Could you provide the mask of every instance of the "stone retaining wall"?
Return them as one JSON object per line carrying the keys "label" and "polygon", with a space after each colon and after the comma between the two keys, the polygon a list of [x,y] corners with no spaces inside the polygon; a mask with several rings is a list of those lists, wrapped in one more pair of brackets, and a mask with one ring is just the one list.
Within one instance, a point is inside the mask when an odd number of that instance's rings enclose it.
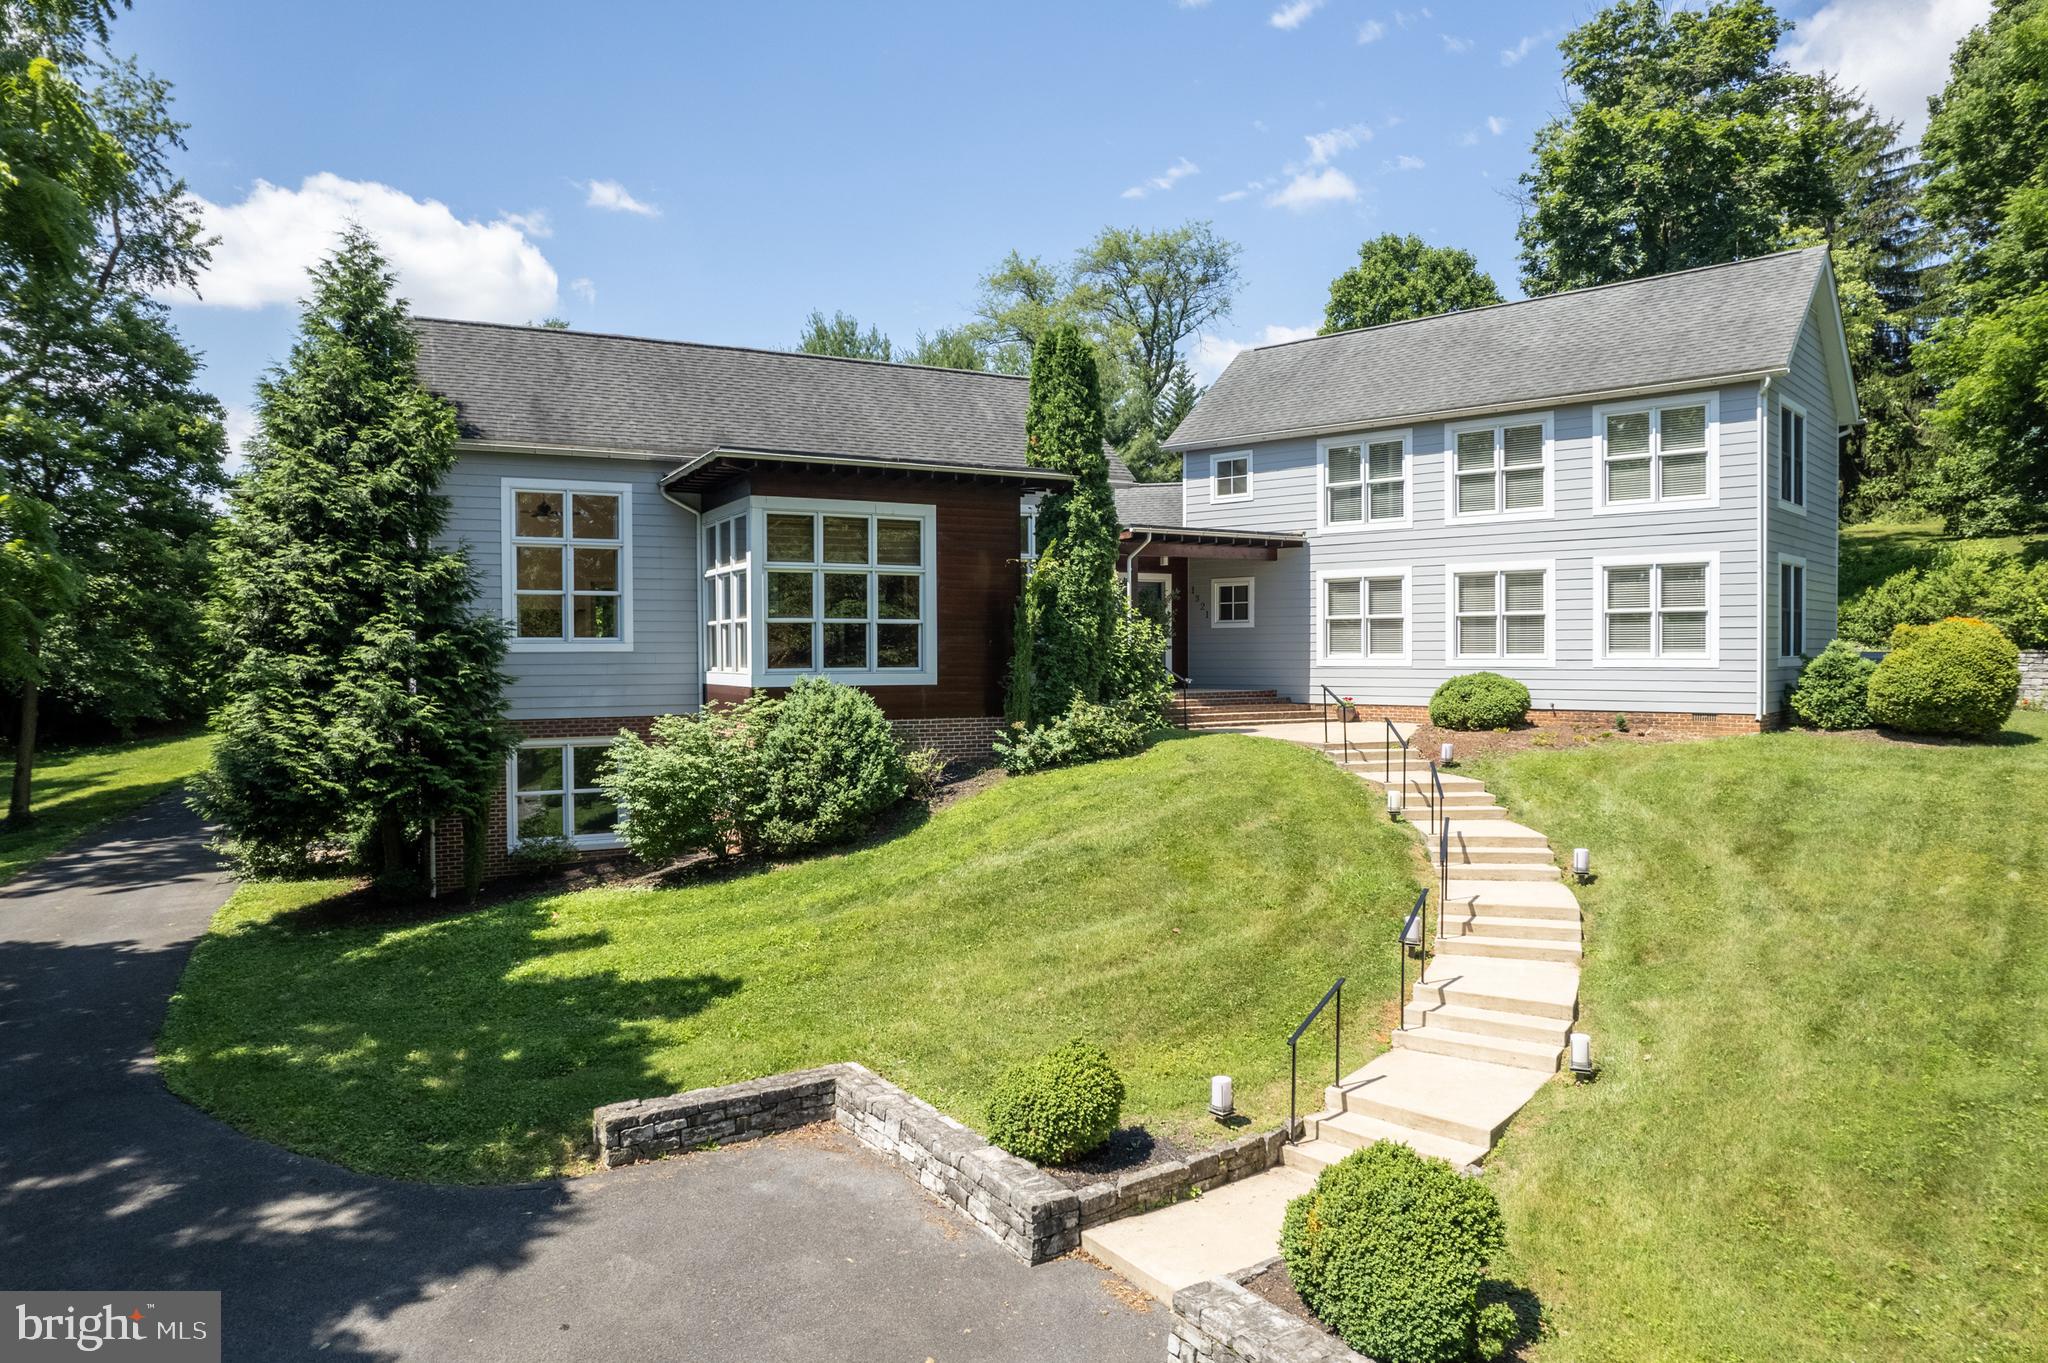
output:
{"label": "stone retaining wall", "polygon": [[2048,650],[2021,650],[2019,654],[2020,684],[2020,698],[2036,704],[2048,704]]}
{"label": "stone retaining wall", "polygon": [[593,1136],[601,1167],[612,1168],[712,1145],[745,1141],[829,1119],[865,1144],[905,1165],[924,1188],[962,1211],[983,1230],[1029,1263],[1041,1263],[1079,1248],[1081,1230],[1264,1171],[1280,1162],[1284,1131],[1250,1135],[1194,1156],[1070,1190],[1035,1166],[989,1144],[981,1135],[857,1063],[847,1062],[750,1081],[598,1107],[593,1114]]}
{"label": "stone retaining wall", "polygon": [[1242,1283],[1269,1268],[1273,1259],[1229,1277],[1208,1279],[1177,1290],[1172,1299],[1172,1330],[1167,1342],[1167,1357],[1175,1363],[1372,1363],[1339,1340],[1252,1292]]}

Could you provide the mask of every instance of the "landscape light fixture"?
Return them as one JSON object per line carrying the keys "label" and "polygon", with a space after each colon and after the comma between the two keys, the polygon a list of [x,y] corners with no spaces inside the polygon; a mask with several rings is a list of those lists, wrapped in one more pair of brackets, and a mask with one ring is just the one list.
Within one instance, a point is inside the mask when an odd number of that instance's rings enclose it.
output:
{"label": "landscape light fixture", "polygon": [[1387,812],[1391,818],[1398,820],[1403,812],[1404,804],[1404,795],[1402,791],[1390,787],[1386,792]]}
{"label": "landscape light fixture", "polygon": [[1227,1075],[1216,1075],[1211,1077],[1210,1088],[1209,1113],[1220,1120],[1234,1115],[1232,1078]]}
{"label": "landscape light fixture", "polygon": [[1423,945],[1424,935],[1422,920],[1422,911],[1419,907],[1410,913],[1404,925],[1401,936],[1401,944],[1409,948],[1418,948]]}
{"label": "landscape light fixture", "polygon": [[1453,766],[1454,758],[1454,744],[1450,742],[1443,742],[1440,747],[1439,766]]}
{"label": "landscape light fixture", "polygon": [[1591,1055],[1591,1040],[1589,1034],[1575,1031],[1569,1034],[1569,1067],[1575,1078],[1580,1081],[1590,1080],[1596,1074]]}
{"label": "landscape light fixture", "polygon": [[1572,856],[1572,872],[1579,882],[1584,883],[1591,878],[1590,850],[1582,847],[1574,849]]}

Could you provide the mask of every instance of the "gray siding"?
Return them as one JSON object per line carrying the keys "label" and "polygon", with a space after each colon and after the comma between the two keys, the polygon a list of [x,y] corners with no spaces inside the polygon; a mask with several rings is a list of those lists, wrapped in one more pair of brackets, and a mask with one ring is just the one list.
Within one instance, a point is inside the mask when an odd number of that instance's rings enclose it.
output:
{"label": "gray siding", "polygon": [[[1252,499],[1217,503],[1209,496],[1210,452],[1186,457],[1188,522],[1192,525],[1307,533],[1310,546],[1258,567],[1256,623],[1251,630],[1216,629],[1209,624],[1213,579],[1248,575],[1230,562],[1196,562],[1190,579],[1193,677],[1202,686],[1268,686],[1306,700],[1323,684],[1366,703],[1417,704],[1449,676],[1483,669],[1507,672],[1529,685],[1536,708],[1755,713],[1759,672],[1758,390],[1752,382],[1716,389],[1716,487],[1712,503],[1596,513],[1593,405],[1577,404],[1553,408],[1551,515],[1544,518],[1447,523],[1447,425],[1440,422],[1410,426],[1409,526],[1318,531],[1319,451],[1314,438],[1255,445]],[[1713,665],[1615,666],[1597,660],[1600,558],[1675,559],[1704,554],[1715,556],[1717,650]],[[1551,663],[1481,662],[1450,657],[1449,568],[1536,559],[1552,563]],[[1400,568],[1409,573],[1409,653],[1406,666],[1321,660],[1314,600],[1319,575]]]}
{"label": "gray siding", "polygon": [[480,579],[479,610],[501,614],[504,580],[502,479],[620,483],[630,485],[632,643],[630,649],[569,647],[511,651],[507,656],[509,714],[515,719],[633,716],[694,710],[701,701],[699,598],[695,515],[662,498],[657,482],[669,465],[642,460],[508,454],[463,453],[443,488],[451,499],[449,539],[466,542]]}
{"label": "gray siding", "polygon": [[[1779,659],[1778,557],[1782,554],[1806,560],[1806,654],[1818,653],[1834,636],[1838,611],[1839,497],[1837,421],[1823,346],[1830,343],[1822,301],[1816,297],[1803,324],[1789,372],[1770,389],[1767,589],[1769,600],[1766,623],[1769,640],[1766,709],[1782,710],[1784,692],[1797,678],[1801,661]],[[1806,515],[1779,505],[1779,415],[1786,397],[1806,410]]]}

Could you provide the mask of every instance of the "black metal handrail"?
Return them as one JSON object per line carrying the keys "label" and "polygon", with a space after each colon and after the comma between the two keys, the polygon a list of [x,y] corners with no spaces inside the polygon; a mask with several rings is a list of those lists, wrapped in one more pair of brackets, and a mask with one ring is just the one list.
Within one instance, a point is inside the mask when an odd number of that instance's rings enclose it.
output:
{"label": "black metal handrail", "polygon": [[[1411,933],[1416,944],[1425,946],[1424,970],[1427,964],[1426,943],[1427,939],[1426,926],[1428,888],[1420,890],[1410,913],[1404,921],[1398,944],[1400,959],[1400,984],[1397,996],[1397,1027],[1404,1031],[1406,1027],[1405,1019],[1407,994],[1406,978],[1407,962]],[[1441,924],[1442,907],[1439,903],[1439,931]],[[1419,971],[1418,981],[1423,977]]]}
{"label": "black metal handrail", "polygon": [[1338,977],[1336,981],[1288,1038],[1290,1053],[1290,1106],[1286,1140],[1292,1143],[1296,1138],[1296,1087],[1298,1079],[1298,1043],[1300,1038],[1328,1004],[1335,998],[1337,1007],[1333,1017],[1335,1031],[1333,1051],[1334,1083],[1342,1083],[1341,1046],[1341,993],[1346,977]]}
{"label": "black metal handrail", "polygon": [[1401,752],[1401,789],[1404,805],[1406,800],[1407,784],[1409,740],[1401,735],[1395,724],[1390,720],[1383,719],[1384,732],[1383,745],[1383,785],[1391,782],[1392,746],[1387,740],[1398,742]]}
{"label": "black metal handrail", "polygon": [[1192,684],[1191,679],[1168,668],[1169,676],[1178,684],[1180,717],[1178,728],[1190,731],[1189,712],[1189,694]]}
{"label": "black metal handrail", "polygon": [[1323,748],[1327,750],[1329,743],[1329,706],[1332,701],[1338,703],[1340,715],[1340,729],[1345,763],[1347,770],[1352,760],[1349,738],[1349,725],[1356,708],[1344,698],[1339,696],[1326,685],[1319,685],[1322,697]]}
{"label": "black metal handrail", "polygon": [[1435,803],[1434,812],[1438,842],[1438,861],[1440,876],[1438,900],[1437,938],[1440,943],[1442,934],[1443,914],[1447,905],[1448,883],[1449,810],[1437,762],[1433,760],[1429,763]]}

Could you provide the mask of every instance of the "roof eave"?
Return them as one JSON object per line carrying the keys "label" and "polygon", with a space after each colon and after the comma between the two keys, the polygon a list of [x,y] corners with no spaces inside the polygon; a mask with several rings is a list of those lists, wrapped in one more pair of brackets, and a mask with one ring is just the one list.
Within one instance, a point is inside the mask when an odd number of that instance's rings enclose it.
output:
{"label": "roof eave", "polygon": [[767,450],[720,446],[690,459],[661,479],[663,488],[689,481],[721,461],[776,463],[882,472],[978,478],[1049,488],[1073,483],[1074,475],[1050,470],[994,466],[940,461],[892,460],[814,452]]}
{"label": "roof eave", "polygon": [[1210,541],[1267,545],[1275,547],[1299,547],[1306,543],[1305,536],[1283,532],[1253,532],[1201,527],[1150,525],[1140,523],[1121,526],[1122,537],[1138,535],[1167,538],[1180,541]]}

